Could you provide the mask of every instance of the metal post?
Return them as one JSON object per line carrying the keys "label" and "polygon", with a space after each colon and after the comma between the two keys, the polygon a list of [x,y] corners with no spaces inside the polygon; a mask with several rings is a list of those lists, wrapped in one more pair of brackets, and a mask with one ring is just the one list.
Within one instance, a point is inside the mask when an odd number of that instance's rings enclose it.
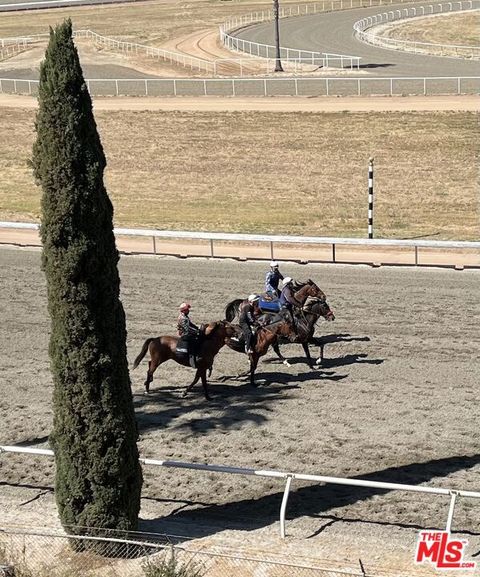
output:
{"label": "metal post", "polygon": [[213,259],[214,255],[214,243],[213,239],[210,239],[210,255]]}
{"label": "metal post", "polygon": [[270,241],[270,246],[271,260],[274,260],[274,254],[273,241]]}
{"label": "metal post", "polygon": [[289,494],[291,483],[293,478],[291,474],[287,476],[286,484],[282,501],[280,513],[280,534],[282,539],[286,538],[285,537],[285,517]]}
{"label": "metal post", "polygon": [[275,62],[275,72],[282,72],[284,71],[281,63],[280,52],[279,26],[279,0],[273,0],[274,21],[275,31],[275,47],[276,51]]}
{"label": "metal post", "polygon": [[156,247],[156,237],[154,236],[152,237],[153,241],[153,250],[154,254],[157,254]]}
{"label": "metal post", "polygon": [[373,240],[373,167],[374,159],[372,156],[369,160],[368,181],[368,238]]}
{"label": "metal post", "polygon": [[332,262],[335,263],[336,263],[336,247],[335,243],[332,243]]}
{"label": "metal post", "polygon": [[453,490],[449,493],[451,494],[451,498],[448,516],[447,521],[446,528],[445,530],[450,533],[453,517],[455,505],[455,502],[458,495],[458,492]]}

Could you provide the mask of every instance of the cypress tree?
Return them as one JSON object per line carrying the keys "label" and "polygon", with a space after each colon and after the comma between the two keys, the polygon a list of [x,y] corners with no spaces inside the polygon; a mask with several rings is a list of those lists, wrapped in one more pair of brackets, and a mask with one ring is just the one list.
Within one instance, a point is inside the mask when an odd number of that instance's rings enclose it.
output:
{"label": "cypress tree", "polygon": [[54,421],[51,440],[56,462],[56,499],[62,525],[80,535],[86,527],[133,530],[137,528],[142,478],[136,443],[137,434],[126,354],[126,330],[124,310],[119,297],[120,283],[117,265],[119,258],[113,233],[113,208],[102,181],[106,162],[92,110],[92,102],[85,83],[77,52],[72,37],[72,22],[68,20],[50,31],[50,41],[40,70],[39,101],[32,164],[36,181],[43,188],[41,234],[43,247],[42,266],[46,276],[51,330],[49,349],[54,386]]}

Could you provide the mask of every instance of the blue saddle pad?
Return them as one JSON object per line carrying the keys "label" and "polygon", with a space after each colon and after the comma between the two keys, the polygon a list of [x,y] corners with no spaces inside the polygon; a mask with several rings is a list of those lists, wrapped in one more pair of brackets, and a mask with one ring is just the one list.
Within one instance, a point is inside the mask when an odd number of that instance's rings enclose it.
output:
{"label": "blue saddle pad", "polygon": [[279,300],[267,301],[260,299],[259,304],[261,310],[265,312],[275,312],[275,313],[280,311],[281,305]]}

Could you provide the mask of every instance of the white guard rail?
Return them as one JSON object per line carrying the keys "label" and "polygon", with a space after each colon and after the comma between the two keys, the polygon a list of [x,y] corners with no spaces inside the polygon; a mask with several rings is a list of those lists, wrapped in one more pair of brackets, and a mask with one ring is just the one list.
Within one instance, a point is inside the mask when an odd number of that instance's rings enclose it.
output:
{"label": "white guard rail", "polygon": [[[335,263],[339,262],[336,257],[336,245],[343,245],[371,247],[391,247],[410,248],[414,251],[415,259],[414,264],[419,265],[418,252],[420,248],[443,250],[441,249],[480,250],[480,241],[448,241],[414,240],[375,239],[320,237],[245,234],[187,231],[115,228],[113,233],[118,236],[147,237],[152,238],[152,253],[157,254],[163,254],[157,248],[156,239],[184,239],[210,241],[210,257],[216,257],[214,243],[223,241],[232,242],[242,242],[267,243],[270,247],[270,258],[275,259],[274,244],[327,245],[331,247],[331,258],[329,262]],[[39,230],[39,225],[35,223],[7,222],[0,222],[0,229]]]}
{"label": "white guard rail", "polygon": [[[449,95],[478,95],[480,88],[480,76],[453,77],[316,77],[281,76],[265,78],[178,78],[152,79],[148,78],[124,79],[86,79],[88,89],[93,97],[102,96],[168,97],[187,96],[240,96],[244,97],[279,96],[336,96],[340,97],[359,96],[397,96],[414,95],[418,96]],[[39,80],[0,78],[0,93],[37,96]]]}
{"label": "white guard rail", "polygon": [[[285,517],[291,483],[295,480],[378,489],[423,493],[450,497],[450,503],[445,530],[450,533],[457,497],[480,499],[480,492],[468,491],[394,483],[373,481],[296,473],[272,470],[258,470],[247,468],[184,462],[171,460],[160,460],[144,458],[138,460],[145,466],[154,466],[189,469],[211,472],[284,479],[285,485],[280,511],[280,536],[285,539]],[[54,456],[54,451],[47,449],[38,449],[27,447],[8,446],[0,445],[0,453],[11,453],[30,454],[40,456]]]}
{"label": "white guard rail", "polygon": [[[271,45],[261,44],[240,39],[234,33],[247,26],[273,20],[273,10],[262,10],[240,16],[231,17],[220,26],[220,41],[231,51],[241,51],[250,55],[263,58],[275,58],[275,47]],[[287,6],[279,6],[279,18],[284,18],[351,9],[411,2],[411,0],[323,0],[318,2],[301,5]],[[361,58],[357,56],[314,52],[284,47],[280,47],[281,58],[287,62],[311,64],[319,66],[326,66],[355,69],[359,67]]]}
{"label": "white guard rail", "polygon": [[434,15],[466,11],[474,11],[480,9],[480,2],[476,0],[466,0],[437,3],[392,10],[367,17],[356,22],[353,27],[356,37],[361,41],[384,48],[398,50],[403,50],[416,53],[427,53],[436,55],[476,59],[480,58],[480,46],[454,45],[440,44],[398,39],[386,36],[379,32],[377,27],[391,22]]}

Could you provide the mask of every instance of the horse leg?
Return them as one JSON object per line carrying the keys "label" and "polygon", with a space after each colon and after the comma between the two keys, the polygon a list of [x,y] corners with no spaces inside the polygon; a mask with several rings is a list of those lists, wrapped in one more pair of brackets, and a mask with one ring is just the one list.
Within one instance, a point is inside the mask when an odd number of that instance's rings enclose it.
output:
{"label": "horse leg", "polygon": [[319,353],[320,355],[318,359],[316,359],[316,363],[317,365],[321,365],[323,364],[324,356],[324,349],[325,343],[322,342],[319,346]]}
{"label": "horse leg", "polygon": [[255,383],[255,379],[254,377],[256,368],[258,363],[259,357],[255,351],[254,353],[250,354],[249,353],[250,367],[250,382],[252,386],[256,387],[258,385]]}
{"label": "horse leg", "polygon": [[292,366],[291,365],[285,357],[281,354],[280,349],[278,342],[273,345],[272,346],[279,359],[288,367]]}
{"label": "horse leg", "polygon": [[203,387],[205,397],[208,401],[212,400],[210,394],[209,396],[208,387],[206,374],[206,370],[203,370],[201,374],[202,385]]}
{"label": "horse leg", "polygon": [[301,343],[303,348],[306,356],[308,365],[309,365],[310,369],[314,369],[315,367],[310,354],[308,342]]}
{"label": "horse leg", "polygon": [[151,359],[148,364],[147,377],[144,383],[145,389],[145,394],[147,395],[149,394],[150,384],[153,380],[153,374],[155,370],[157,367],[152,368],[153,366],[153,362]]}
{"label": "horse leg", "polygon": [[194,379],[191,384],[187,387],[182,396],[185,397],[186,397],[187,393],[191,391],[196,383],[197,383],[200,377],[200,371],[201,370],[197,369]]}

